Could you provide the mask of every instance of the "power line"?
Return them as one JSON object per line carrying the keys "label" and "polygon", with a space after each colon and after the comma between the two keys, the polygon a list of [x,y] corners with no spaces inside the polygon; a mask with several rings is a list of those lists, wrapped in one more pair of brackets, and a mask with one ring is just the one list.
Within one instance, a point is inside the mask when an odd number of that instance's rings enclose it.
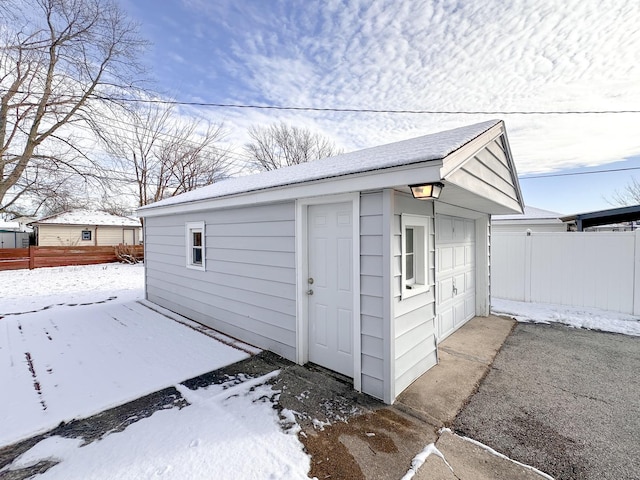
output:
{"label": "power line", "polygon": [[395,109],[346,108],[328,107],[314,107],[244,104],[235,104],[208,102],[192,102],[172,100],[144,99],[109,97],[102,96],[95,94],[94,98],[102,100],[135,103],[145,103],[184,106],[212,107],[223,108],[254,109],[294,111],[304,111],[350,113],[373,113],[396,114],[434,114],[457,115],[574,115],[597,114],[635,114],[640,113],[640,109],[616,110],[579,110],[565,111],[543,110],[429,110]]}
{"label": "power line", "polygon": [[548,178],[568,176],[587,175],[591,174],[604,173],[626,171],[636,170],[640,170],[640,167],[629,167],[625,168],[607,169],[598,170],[583,172],[579,172],[559,173],[555,174],[535,175],[531,176],[519,177],[520,181],[524,180],[533,179]]}
{"label": "power line", "polygon": [[[640,109],[574,110],[449,110],[427,109],[390,109],[335,107],[316,107],[281,105],[262,105],[246,103],[192,102],[188,101],[118,97],[102,95],[93,93],[89,97],[104,101],[132,103],[159,104],[179,106],[207,107],[220,108],[253,109],[287,111],[299,111],[345,113],[403,114],[474,115],[590,115],[613,114],[640,114]],[[65,97],[70,100],[82,98],[79,96],[70,95]],[[37,93],[22,91],[15,92],[28,95]],[[6,93],[6,89],[0,91]]]}

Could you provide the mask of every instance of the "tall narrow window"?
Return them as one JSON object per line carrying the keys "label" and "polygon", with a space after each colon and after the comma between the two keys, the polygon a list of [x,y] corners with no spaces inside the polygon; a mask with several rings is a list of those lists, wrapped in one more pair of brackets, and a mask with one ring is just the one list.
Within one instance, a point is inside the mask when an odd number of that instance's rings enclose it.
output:
{"label": "tall narrow window", "polygon": [[192,233],[192,263],[195,265],[202,265],[202,232],[198,230],[194,230]]}
{"label": "tall narrow window", "polygon": [[407,227],[405,231],[405,280],[407,285],[415,284],[415,264],[414,235],[414,227]]}
{"label": "tall narrow window", "polygon": [[204,222],[190,222],[186,224],[186,267],[196,269],[205,270],[205,260],[206,256],[205,243],[205,230]]}
{"label": "tall narrow window", "polygon": [[402,247],[401,298],[403,299],[411,297],[429,290],[429,260],[429,247],[430,217],[407,214],[402,214],[401,219],[401,242]]}

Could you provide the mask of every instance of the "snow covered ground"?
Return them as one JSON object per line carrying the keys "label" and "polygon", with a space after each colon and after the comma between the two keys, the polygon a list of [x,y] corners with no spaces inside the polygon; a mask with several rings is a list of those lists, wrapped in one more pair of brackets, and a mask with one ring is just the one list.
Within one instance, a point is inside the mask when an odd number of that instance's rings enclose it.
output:
{"label": "snow covered ground", "polygon": [[165,478],[211,478],[211,471],[218,478],[306,478],[310,461],[297,437],[297,427],[291,414],[287,414],[289,431],[282,431],[282,420],[273,406],[278,393],[264,383],[277,372],[235,385],[217,385],[193,391],[178,384],[182,381],[246,358],[249,354],[194,330],[138,303],[143,297],[144,268],[139,265],[99,265],[0,272],[0,386],[0,447],[48,430],[64,421],[85,417],[174,384],[190,404],[186,408],[162,410],[98,441],[82,446],[82,439],[49,437],[14,461],[8,468],[15,469],[34,464],[43,459],[56,459],[62,461],[44,474],[42,478],[148,478],[161,475]]}
{"label": "snow covered ground", "polygon": [[557,323],[574,327],[636,336],[640,336],[640,317],[592,308],[580,307],[573,307],[561,305],[523,302],[492,298],[492,313],[500,315],[508,315],[520,322],[543,323]]}
{"label": "snow covered ground", "polygon": [[271,376],[277,372],[225,389],[226,385],[216,385],[194,391],[178,385],[179,390],[191,405],[180,410],[176,408],[158,411],[148,418],[135,423],[122,432],[112,434],[97,442],[81,447],[83,439],[69,439],[56,436],[45,439],[14,461],[10,468],[15,469],[35,465],[40,461],[55,458],[62,461],[37,478],[64,480],[74,478],[91,480],[120,478],[135,479],[163,478],[180,479],[306,479],[310,466],[309,457],[303,452],[296,434],[298,430],[295,424],[286,433],[280,428],[278,414],[269,399],[274,393],[270,386],[263,384]]}

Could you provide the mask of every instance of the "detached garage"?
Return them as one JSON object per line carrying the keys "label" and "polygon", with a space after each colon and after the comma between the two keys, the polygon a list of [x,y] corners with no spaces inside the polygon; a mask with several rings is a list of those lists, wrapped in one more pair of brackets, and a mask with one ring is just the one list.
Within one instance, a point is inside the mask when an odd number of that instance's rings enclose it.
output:
{"label": "detached garage", "polygon": [[490,293],[490,215],[522,212],[522,199],[503,121],[492,121],[250,176],[231,179],[143,207],[138,212],[144,219],[145,239],[146,299],[232,336],[301,364],[312,362],[352,378],[354,388],[390,403],[409,385],[437,362],[437,344],[475,315],[489,315]]}

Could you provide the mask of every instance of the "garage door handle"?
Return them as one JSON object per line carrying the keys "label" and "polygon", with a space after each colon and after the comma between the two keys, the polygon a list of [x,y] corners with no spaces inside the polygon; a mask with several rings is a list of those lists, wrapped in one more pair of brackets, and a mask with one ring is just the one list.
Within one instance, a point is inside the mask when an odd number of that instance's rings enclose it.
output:
{"label": "garage door handle", "polygon": [[457,288],[455,284],[455,279],[453,282],[453,294],[454,296],[457,295]]}

